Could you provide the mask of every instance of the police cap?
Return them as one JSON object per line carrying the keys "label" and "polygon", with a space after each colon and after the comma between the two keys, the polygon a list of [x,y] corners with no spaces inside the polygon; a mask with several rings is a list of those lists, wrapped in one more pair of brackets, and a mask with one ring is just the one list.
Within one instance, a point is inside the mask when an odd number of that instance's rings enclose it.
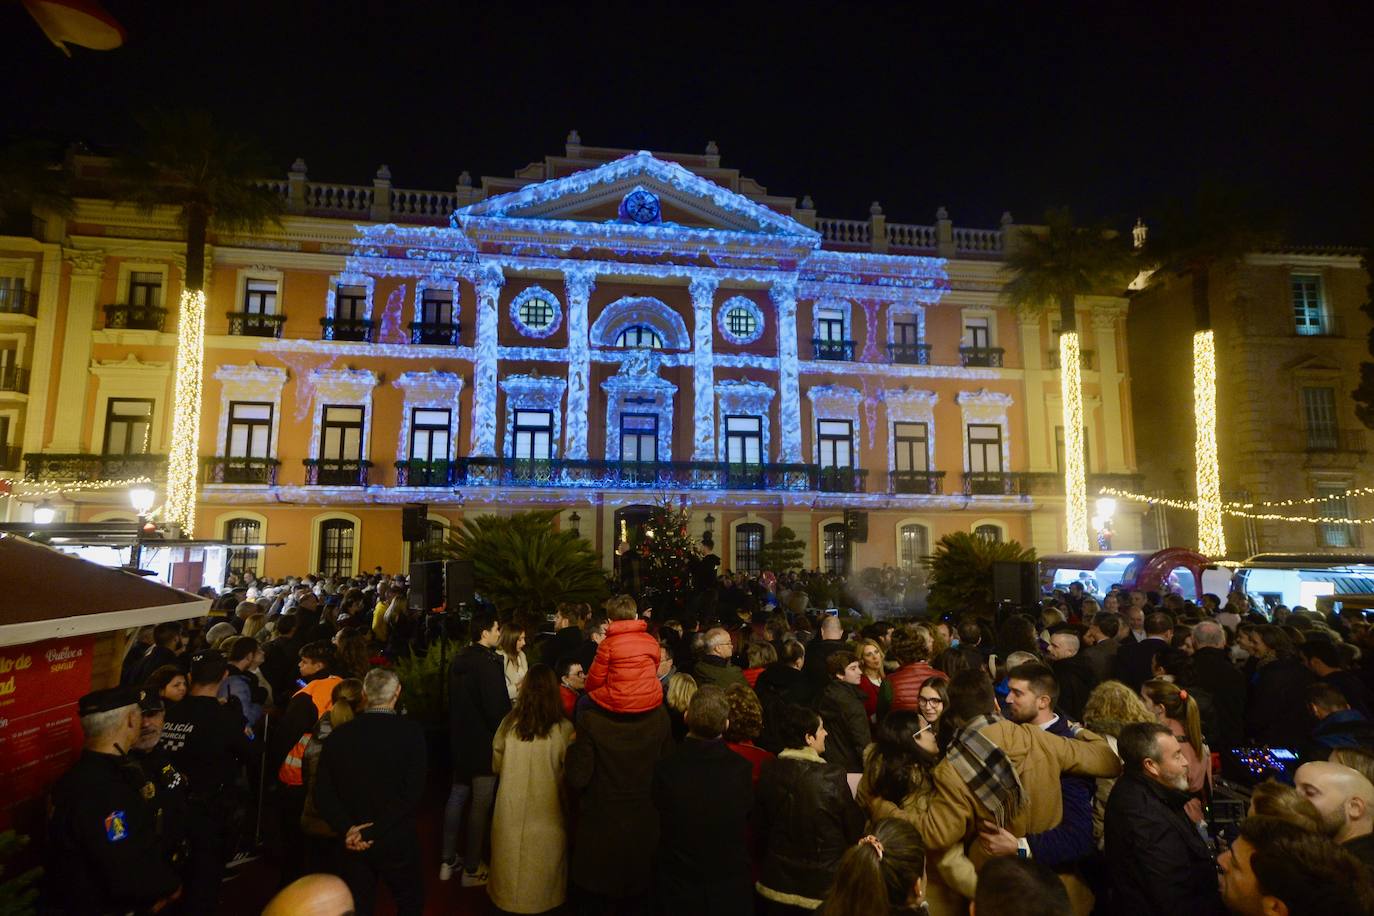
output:
{"label": "police cap", "polygon": [[140,704],[139,690],[131,687],[113,687],[92,692],[85,695],[78,700],[78,714],[82,717]]}

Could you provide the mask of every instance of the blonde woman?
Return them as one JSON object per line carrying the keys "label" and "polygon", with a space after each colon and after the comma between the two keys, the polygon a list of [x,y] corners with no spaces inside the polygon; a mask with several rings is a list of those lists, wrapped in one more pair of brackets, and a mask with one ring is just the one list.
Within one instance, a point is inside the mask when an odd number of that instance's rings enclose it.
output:
{"label": "blonde woman", "polygon": [[674,741],[680,743],[685,739],[687,732],[685,717],[686,711],[698,688],[698,682],[690,675],[679,672],[669,677],[666,694],[666,700]]}
{"label": "blonde woman", "polygon": [[[1113,750],[1117,751],[1117,737],[1125,726],[1134,723],[1156,722],[1157,718],[1145,704],[1140,695],[1120,681],[1110,680],[1102,683],[1092,690],[1085,704],[1083,722],[1088,729],[1104,737]],[[1106,803],[1116,780],[1112,778],[1098,778],[1093,804],[1093,826],[1095,839],[1100,849],[1103,843],[1103,821]]]}
{"label": "blonde woman", "polygon": [[1186,690],[1169,681],[1156,679],[1145,682],[1141,691],[1142,699],[1160,723],[1170,728],[1181,745],[1188,764],[1189,784],[1188,790],[1193,796],[1184,809],[1196,824],[1203,818],[1203,807],[1210,795],[1211,781],[1210,752],[1203,738],[1198,703]]}
{"label": "blonde woman", "polygon": [[502,626],[498,653],[503,661],[503,668],[509,698],[514,701],[518,694],[520,686],[528,671],[528,662],[524,649],[526,642],[525,630],[520,625],[513,622]]}
{"label": "blonde woman", "polygon": [[875,640],[868,638],[862,638],[855,645],[855,652],[860,663],[862,675],[858,685],[864,694],[864,709],[871,723],[876,723],[878,699],[885,676],[885,654],[880,644]]}

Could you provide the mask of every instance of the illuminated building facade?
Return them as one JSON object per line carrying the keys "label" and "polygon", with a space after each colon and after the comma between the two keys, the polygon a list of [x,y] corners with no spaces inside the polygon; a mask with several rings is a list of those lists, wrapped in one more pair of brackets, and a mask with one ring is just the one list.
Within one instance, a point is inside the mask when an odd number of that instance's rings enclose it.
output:
{"label": "illuminated building facade", "polygon": [[[890,224],[876,203],[867,221],[818,218],[810,200],[778,196],[721,162],[713,143],[701,156],[584,147],[574,132],[565,150],[506,178],[463,179],[451,193],[394,189],[384,166],[369,187],[309,182],[302,161],[276,187],[288,207],[280,225],[249,236],[210,236],[197,536],[275,546],[237,552],[235,560],[268,575],[402,566],[401,507],[425,502],[434,538],[462,515],[552,506],[611,562],[621,524],[666,495],[687,503],[696,535],[710,530],[726,569],[754,569],[758,547],[784,525],[807,545],[809,567],[914,566],[941,535],[960,529],[1053,551],[1065,544],[1057,345],[1050,317],[1015,316],[1001,299],[1002,257],[1018,232],[1008,215],[997,229],[956,229],[942,209],[933,225]],[[31,238],[0,237],[0,276],[20,277],[31,315],[0,314],[22,340],[18,362],[33,370],[26,397],[7,413],[8,468],[34,488],[69,478],[158,473],[168,440],[182,241],[172,212],[146,217],[102,199],[82,198],[70,220],[51,220]],[[1083,301],[1084,401],[1089,489],[1136,484],[1124,335],[1126,300],[1102,297]],[[71,519],[127,517],[120,493],[69,493],[59,507]],[[1138,544],[1140,514],[1116,517],[1114,547]],[[845,510],[867,512],[867,541],[846,544]],[[102,161],[77,157],[77,175],[99,171]],[[33,500],[20,496],[10,514],[32,512]]]}

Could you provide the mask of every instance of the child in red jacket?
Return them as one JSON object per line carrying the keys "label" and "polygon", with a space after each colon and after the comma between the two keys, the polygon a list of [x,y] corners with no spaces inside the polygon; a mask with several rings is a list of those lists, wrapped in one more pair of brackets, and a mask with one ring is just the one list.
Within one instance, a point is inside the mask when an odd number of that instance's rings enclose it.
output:
{"label": "child in red jacket", "polygon": [[657,639],[648,632],[646,621],[637,619],[636,602],[631,596],[623,595],[611,599],[607,605],[608,627],[586,679],[586,695],[599,706],[608,711],[622,713],[644,712],[659,706],[663,700],[663,690],[657,671],[660,658],[660,648]]}

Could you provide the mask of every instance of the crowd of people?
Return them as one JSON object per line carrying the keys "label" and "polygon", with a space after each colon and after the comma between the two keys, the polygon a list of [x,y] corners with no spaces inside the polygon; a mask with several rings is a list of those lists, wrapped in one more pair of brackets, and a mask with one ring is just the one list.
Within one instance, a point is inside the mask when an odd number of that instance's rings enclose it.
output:
{"label": "crowd of people", "polygon": [[[618,594],[600,607],[561,604],[551,622],[527,612],[500,615],[479,603],[444,678],[451,776],[438,861],[425,861],[417,828],[435,749],[410,716],[395,661],[430,649],[431,627],[406,605],[406,580],[378,572],[348,580],[231,581],[208,622],[162,624],[137,634],[124,661],[121,685],[81,700],[85,752],[53,792],[47,896],[56,912],[213,912],[234,870],[268,848],[284,888],[268,912],[304,912],[307,897],[370,914],[383,883],[401,914],[424,912],[426,872],[484,890],[502,912],[718,914],[1027,913],[1374,913],[1374,726],[1368,717],[1374,680],[1374,634],[1362,617],[1283,608],[1261,614],[1239,593],[1194,604],[1176,596],[1112,591],[1099,602],[1076,585],[1033,608],[981,617],[873,621],[814,605],[806,576],[719,579],[668,605]],[[1290,785],[1270,780],[1255,787],[1241,816],[1223,816],[1214,753],[1250,744],[1289,749],[1300,759]]]}

